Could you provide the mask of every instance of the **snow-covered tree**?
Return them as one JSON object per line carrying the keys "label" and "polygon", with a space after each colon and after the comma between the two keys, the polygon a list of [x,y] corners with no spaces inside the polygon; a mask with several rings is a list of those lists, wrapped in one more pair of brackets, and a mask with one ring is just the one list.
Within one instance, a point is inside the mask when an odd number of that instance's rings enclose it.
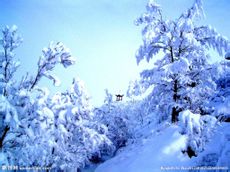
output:
{"label": "snow-covered tree", "polygon": [[76,78],[73,81],[71,88],[67,91],[63,93],[56,93],[52,98],[48,89],[38,86],[39,81],[44,77],[52,80],[55,86],[60,84],[59,80],[52,72],[57,64],[62,64],[65,68],[75,63],[75,60],[68,49],[60,42],[55,44],[51,43],[48,48],[44,48],[37,64],[37,72],[35,76],[31,76],[27,73],[20,82],[16,82],[13,77],[18,65],[15,61],[13,50],[18,47],[22,40],[17,33],[17,26],[11,28],[7,27],[3,29],[3,37],[1,40],[2,50],[0,58],[1,62],[0,71],[0,87],[1,91],[0,100],[0,146],[1,152],[0,156],[1,160],[0,165],[5,165],[9,164],[24,167],[40,166],[41,167],[49,167],[62,170],[77,169],[84,166],[94,154],[100,155],[100,151],[112,148],[110,140],[105,135],[107,129],[104,125],[100,125],[94,117],[92,111],[92,107],[89,101],[90,98],[84,86],[83,82]]}
{"label": "snow-covered tree", "polygon": [[3,148],[5,144],[5,140],[8,134],[11,130],[17,130],[20,124],[19,120],[18,119],[18,115],[16,109],[12,106],[10,102],[9,97],[12,97],[12,93],[16,89],[12,87],[15,83],[12,79],[14,74],[16,71],[19,65],[19,63],[13,59],[15,55],[14,53],[14,49],[18,47],[22,41],[21,37],[17,34],[17,27],[15,26],[10,27],[6,26],[2,31],[2,37],[0,40],[1,49],[0,54],[0,92],[1,100],[0,107],[1,111],[0,120],[0,149],[4,149]]}
{"label": "snow-covered tree", "polygon": [[105,89],[105,95],[106,93],[105,97],[104,102],[107,106],[108,107],[108,111],[110,111],[112,107],[113,97],[113,95],[107,90],[109,89]]}
{"label": "snow-covered tree", "polygon": [[10,27],[6,26],[6,27],[2,29],[2,37],[0,40],[1,47],[0,62],[0,93],[1,93],[5,96],[9,96],[10,94],[11,88],[14,83],[12,79],[14,74],[19,66],[20,63],[14,59],[15,53],[14,55],[14,50],[21,44],[22,40],[21,35],[20,37],[17,33],[17,26],[13,25],[15,26]]}
{"label": "snow-covered tree", "polygon": [[209,49],[211,48],[217,51],[221,56],[229,47],[229,43],[227,39],[222,36],[214,29],[210,26],[198,25],[200,24],[195,22],[203,16],[202,1],[200,0],[195,0],[194,4],[180,16],[174,20],[168,20],[163,17],[161,8],[154,0],[150,0],[146,7],[147,12],[135,21],[137,25],[143,24],[144,26],[142,31],[143,43],[137,52],[136,57],[138,65],[144,58],[148,62],[152,62],[151,59],[157,59],[152,69],[144,70],[141,74],[142,79],[148,82],[150,86],[154,86],[152,93],[149,96],[148,100],[161,117],[159,119],[168,119],[170,113],[171,121],[176,122],[179,114],[182,110],[189,109],[194,113],[204,113],[205,109],[202,104],[212,95],[215,89],[215,84],[212,79],[212,75],[208,70],[212,67],[208,64],[209,54]]}
{"label": "snow-covered tree", "polygon": [[13,75],[17,68],[14,58],[13,50],[21,43],[21,38],[17,36],[17,30],[15,25],[11,28],[7,27],[3,30],[3,37],[1,42],[3,47],[3,51],[1,55],[1,77],[0,118],[0,146],[1,152],[0,157],[2,161],[0,165],[5,165],[9,164],[24,167],[40,166],[41,167],[50,167],[57,170],[71,170],[76,171],[80,168],[89,163],[90,159],[95,155],[99,157],[103,151],[113,151],[113,146],[110,140],[106,137],[107,127],[99,123],[92,111],[93,109],[90,103],[90,96],[86,90],[83,82],[78,78],[74,78],[70,89],[63,93],[57,93],[51,96],[48,89],[38,86],[39,81],[44,77],[52,80],[55,86],[60,84],[59,80],[52,72],[57,64],[62,64],[65,68],[75,63],[75,60],[68,49],[60,42],[55,44],[51,43],[48,48],[44,48],[37,64],[37,73],[33,76],[25,75],[20,82],[14,81]]}
{"label": "snow-covered tree", "polygon": [[109,104],[111,104],[113,100],[113,96],[112,95],[108,90],[109,89],[105,89],[105,94],[106,94],[105,98],[104,103]]}
{"label": "snow-covered tree", "polygon": [[130,81],[129,84],[128,88],[127,93],[126,92],[127,97],[131,98],[135,96],[141,95],[143,91],[141,85],[138,80],[134,80],[136,81]]}
{"label": "snow-covered tree", "polygon": [[20,88],[24,88],[28,90],[32,90],[38,83],[42,77],[46,77],[51,80],[52,80],[54,85],[56,86],[60,85],[60,81],[59,80],[55,75],[51,73],[54,68],[57,64],[61,64],[65,68],[75,63],[75,59],[74,58],[71,54],[69,49],[65,47],[65,45],[64,44],[60,42],[56,43],[51,42],[48,48],[44,48],[42,51],[42,57],[41,55],[37,64],[38,68],[37,67],[37,72],[35,76],[28,76],[28,74],[22,78],[22,80],[20,84]]}
{"label": "snow-covered tree", "polygon": [[29,76],[28,74],[22,78],[20,82],[16,82],[14,78],[14,74],[19,66],[19,62],[15,61],[14,49],[18,47],[22,41],[22,39],[17,33],[17,26],[8,27],[7,25],[2,31],[1,45],[2,49],[0,57],[1,64],[0,69],[0,78],[1,102],[0,107],[1,111],[0,142],[0,148],[7,162],[2,162],[6,164],[26,166],[50,166],[52,146],[54,138],[54,115],[49,106],[49,94],[47,90],[38,87],[38,83],[43,76],[47,77],[52,80],[53,80],[55,85],[58,80],[51,73],[51,72],[57,64],[61,64],[65,67],[74,64],[75,61],[68,49],[60,42],[56,44],[51,43],[48,48],[44,48],[43,53],[39,60],[37,72],[35,76]]}
{"label": "snow-covered tree", "polygon": [[55,140],[53,148],[53,162],[52,167],[59,168],[63,170],[71,170],[80,168],[85,166],[90,161],[91,157],[96,155],[100,157],[101,150],[105,149],[109,149],[113,146],[111,142],[106,136],[107,130],[105,126],[99,123],[92,112],[92,107],[89,101],[89,96],[85,88],[84,83],[78,78],[74,78],[71,88],[64,93],[58,93],[54,95],[51,101],[51,108],[54,113],[55,117],[54,126],[55,124]]}

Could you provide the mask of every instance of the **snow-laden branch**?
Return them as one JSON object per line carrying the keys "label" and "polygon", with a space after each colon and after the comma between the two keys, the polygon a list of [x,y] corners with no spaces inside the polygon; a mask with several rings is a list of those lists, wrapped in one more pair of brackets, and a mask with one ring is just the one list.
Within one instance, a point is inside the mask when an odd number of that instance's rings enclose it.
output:
{"label": "snow-laden branch", "polygon": [[31,83],[30,90],[34,88],[42,77],[43,76],[44,76],[53,81],[54,85],[59,85],[60,82],[57,77],[50,73],[50,71],[52,71],[57,64],[60,64],[64,66],[65,68],[75,63],[75,59],[70,52],[68,48],[65,47],[63,43],[59,42],[55,44],[52,42],[51,42],[48,48],[44,48],[42,52],[43,52],[42,56],[39,59],[38,64],[38,68],[37,73],[35,77]]}

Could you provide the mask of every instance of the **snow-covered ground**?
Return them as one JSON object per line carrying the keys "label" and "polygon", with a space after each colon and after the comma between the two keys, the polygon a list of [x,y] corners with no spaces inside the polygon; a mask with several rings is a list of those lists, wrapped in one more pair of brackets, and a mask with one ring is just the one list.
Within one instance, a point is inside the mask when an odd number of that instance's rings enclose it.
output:
{"label": "snow-covered ground", "polygon": [[122,150],[113,158],[100,165],[95,171],[98,172],[153,172],[170,170],[171,171],[176,171],[181,170],[185,171],[190,169],[194,167],[198,169],[198,167],[203,166],[204,168],[209,166],[220,167],[224,169],[230,168],[230,123],[223,123],[217,127],[215,133],[211,139],[207,144],[204,151],[197,156],[199,157],[192,158],[190,159],[187,155],[182,153],[182,151],[186,145],[186,136],[180,134],[180,128],[176,125],[165,124],[155,131],[151,130],[152,126],[148,126],[142,130],[143,134],[141,141],[138,141],[126,147]]}

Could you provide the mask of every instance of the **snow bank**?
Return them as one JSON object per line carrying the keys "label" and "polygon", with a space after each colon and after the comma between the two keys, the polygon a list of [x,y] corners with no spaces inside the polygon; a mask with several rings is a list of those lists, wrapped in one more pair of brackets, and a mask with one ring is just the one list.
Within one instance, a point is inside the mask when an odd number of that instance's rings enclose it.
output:
{"label": "snow bank", "polygon": [[221,123],[216,129],[215,134],[211,138],[210,142],[207,143],[203,152],[199,153],[197,157],[188,158],[181,150],[185,149],[187,139],[186,135],[181,135],[180,132],[181,128],[179,126],[171,125],[166,125],[159,130],[155,128],[151,130],[152,126],[146,127],[143,131],[143,135],[142,140],[126,147],[119,153],[113,158],[107,161],[96,168],[95,172],[155,172],[169,170],[174,172],[180,170],[187,171],[192,168],[221,168],[226,171],[230,168],[230,127],[229,123]]}
{"label": "snow bank", "polygon": [[179,168],[182,166],[189,166],[189,158],[182,153],[182,151],[186,145],[186,136],[179,133],[179,127],[172,125],[163,130],[163,132],[156,132],[147,138],[143,138],[141,142],[135,143],[127,147],[121,152],[118,155],[102,164],[96,169],[96,172],[153,172],[162,171],[162,169],[171,168]]}

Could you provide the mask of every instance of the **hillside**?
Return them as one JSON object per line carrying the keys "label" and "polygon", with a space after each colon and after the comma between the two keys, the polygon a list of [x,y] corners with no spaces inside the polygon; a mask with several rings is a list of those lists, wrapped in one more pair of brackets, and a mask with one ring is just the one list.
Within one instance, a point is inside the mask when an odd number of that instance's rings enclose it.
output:
{"label": "hillside", "polygon": [[96,170],[96,172],[153,172],[168,170],[173,171],[183,170],[184,171],[189,171],[189,169],[211,169],[211,167],[216,170],[221,169],[230,169],[230,127],[229,123],[220,123],[216,129],[215,133],[205,147],[204,151],[197,156],[190,159],[187,155],[182,153],[182,151],[186,145],[186,136],[180,134],[178,126],[174,125],[167,125],[160,131],[156,133],[151,131],[152,127],[148,127],[143,130],[143,136],[141,140],[126,147],[119,153],[113,158],[100,165]]}

